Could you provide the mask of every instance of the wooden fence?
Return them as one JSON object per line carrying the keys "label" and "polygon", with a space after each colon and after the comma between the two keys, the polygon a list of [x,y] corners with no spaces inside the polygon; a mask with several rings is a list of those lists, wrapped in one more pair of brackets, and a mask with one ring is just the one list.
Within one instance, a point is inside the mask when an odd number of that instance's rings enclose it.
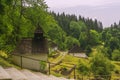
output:
{"label": "wooden fence", "polygon": [[[21,67],[22,68],[20,69],[25,68],[37,71],[43,72],[49,75],[50,75],[52,70],[51,71],[52,67],[51,65],[56,65],[55,63],[52,63],[48,61],[46,61],[35,59],[28,57],[20,55],[14,54],[12,54],[13,60],[13,62],[17,65]],[[71,78],[71,76],[76,80],[120,80],[120,75],[92,75],[84,76],[76,74],[76,65],[73,65],[73,67],[66,66],[59,64],[57,64],[57,65],[67,67],[65,68],[70,68],[70,70],[66,70],[64,67],[62,70],[55,71],[56,73],[60,73],[59,72],[67,78]],[[44,67],[42,69],[44,68],[44,70],[42,70],[41,71],[41,67]],[[74,73],[72,75],[68,75],[71,73]],[[43,64],[40,63],[41,61],[42,63]]]}

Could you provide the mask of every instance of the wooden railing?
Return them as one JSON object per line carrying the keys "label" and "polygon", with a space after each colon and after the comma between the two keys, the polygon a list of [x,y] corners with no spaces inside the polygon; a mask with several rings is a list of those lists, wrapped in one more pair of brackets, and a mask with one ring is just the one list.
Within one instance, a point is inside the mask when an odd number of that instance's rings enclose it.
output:
{"label": "wooden railing", "polygon": [[[67,66],[61,64],[57,64],[57,65],[66,67],[67,68],[72,68],[68,71],[66,71],[66,75],[62,74],[68,78],[71,78],[70,76],[74,76],[72,78],[74,78],[76,80],[120,80],[120,75],[87,75],[89,76],[78,75],[76,72],[76,65],[73,65],[73,67]],[[52,63],[48,61],[41,60],[28,57],[16,54],[12,54],[12,56],[17,56],[19,59],[19,66],[22,68],[20,69],[24,68],[25,62],[24,64],[25,61],[23,60],[28,59],[33,62],[37,62],[38,63],[42,61],[43,62],[47,64],[47,70],[46,71],[48,75],[50,75],[52,70],[51,71],[52,67],[51,65],[53,64],[56,65],[55,63]],[[38,65],[38,69],[39,67],[41,65]],[[35,66],[37,65],[32,65]],[[72,75],[70,74],[73,73]],[[32,64],[31,62],[30,64]]]}

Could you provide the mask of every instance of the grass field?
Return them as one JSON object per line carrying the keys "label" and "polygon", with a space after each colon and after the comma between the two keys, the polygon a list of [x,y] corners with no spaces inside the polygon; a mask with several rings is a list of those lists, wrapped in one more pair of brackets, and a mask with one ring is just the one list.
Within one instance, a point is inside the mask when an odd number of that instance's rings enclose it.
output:
{"label": "grass field", "polygon": [[[75,75],[79,75],[79,77],[83,77],[82,76],[80,73],[80,71],[79,73],[77,69],[76,68],[75,73],[74,70],[68,75],[62,75],[60,70],[62,69],[60,68],[64,68],[68,70],[69,70],[73,67],[75,66],[73,65],[78,65],[80,61],[81,62],[82,62],[86,64],[86,65],[90,65],[90,61],[92,57],[88,57],[87,59],[85,58],[74,57],[74,56],[66,54],[66,56],[65,54],[63,58],[62,55],[61,55],[54,59],[55,58],[50,58],[48,59],[52,62],[56,61],[54,62],[58,62],[60,59],[62,62],[60,64],[55,66],[51,68],[51,74],[55,75],[56,76],[60,76],[70,78],[74,78],[74,73],[77,74]],[[120,78],[120,75],[115,74],[115,72],[120,72],[120,62],[115,61],[111,61],[111,62],[115,67],[113,72],[112,73],[111,80],[117,79],[116,80],[119,78]],[[98,46],[98,47],[95,47],[91,50],[93,50],[92,54],[95,55],[93,54],[97,54],[97,49],[100,47],[101,47],[103,46]],[[93,75],[89,76],[84,76],[85,79],[92,78],[93,78]],[[92,74],[91,72],[90,74]]]}

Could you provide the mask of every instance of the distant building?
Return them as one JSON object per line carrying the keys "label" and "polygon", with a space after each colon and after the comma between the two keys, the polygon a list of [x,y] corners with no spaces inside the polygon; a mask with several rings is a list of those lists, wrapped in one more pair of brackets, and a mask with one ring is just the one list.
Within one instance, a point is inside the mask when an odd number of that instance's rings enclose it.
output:
{"label": "distant building", "polygon": [[32,38],[23,38],[18,44],[14,52],[14,53],[27,54],[25,53],[30,54],[38,54],[45,53],[43,54],[48,53],[48,49],[47,40],[44,36],[43,33],[44,35],[44,33],[41,27],[39,27],[37,28],[36,29],[34,33],[34,37]]}
{"label": "distant building", "polygon": [[68,52],[69,53],[81,53],[82,50],[81,50],[80,46],[76,45],[75,46],[71,48]]}
{"label": "distant building", "polygon": [[81,46],[76,45],[68,51],[68,54],[73,55],[77,57],[83,58],[87,58],[87,56],[84,52],[80,47]]}
{"label": "distant building", "polygon": [[[13,53],[15,54],[12,56],[13,62],[17,65],[23,67],[21,68],[25,68],[29,69],[43,72],[47,72],[47,68],[48,69],[46,65],[45,68],[46,66],[45,70],[43,69],[41,64],[44,63],[40,61],[44,61],[47,62],[48,60],[48,44],[47,40],[44,36],[44,33],[41,27],[39,27],[37,28],[36,29],[34,33],[34,37],[32,38],[24,38],[20,41],[16,47],[15,51]],[[47,64],[46,62],[45,64]]]}

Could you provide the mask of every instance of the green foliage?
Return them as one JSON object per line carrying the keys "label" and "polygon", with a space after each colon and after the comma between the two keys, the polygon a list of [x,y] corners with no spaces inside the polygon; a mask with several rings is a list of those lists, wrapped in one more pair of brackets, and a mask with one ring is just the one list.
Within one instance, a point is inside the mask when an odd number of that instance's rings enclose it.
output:
{"label": "green foliage", "polygon": [[119,40],[117,38],[113,37],[112,37],[109,42],[109,45],[113,52],[114,49],[118,49],[119,47]]}
{"label": "green foliage", "polygon": [[[100,53],[96,53],[98,54],[93,55],[93,57],[90,62],[91,62],[91,70],[95,76],[96,75],[111,75],[111,72],[113,69],[114,68],[110,61],[103,55]],[[103,76],[101,76],[101,77],[102,77]]]}
{"label": "green foliage", "polygon": [[[34,27],[42,27],[44,30],[44,27],[47,27],[46,24],[47,21],[46,18],[48,15],[46,11],[44,11],[44,9],[37,5],[35,4],[37,4],[36,2],[33,6],[33,7],[26,8],[24,13],[23,13],[26,18],[29,19]],[[31,4],[33,4],[32,2]],[[41,18],[41,16],[42,16],[42,17]]]}
{"label": "green foliage", "polygon": [[[71,21],[70,24],[70,34],[71,36],[77,38],[75,39],[79,39],[80,36],[82,32],[85,33],[87,32],[87,28],[84,22],[80,21],[76,22],[77,21]],[[85,34],[84,34],[85,36],[87,35]]]}
{"label": "green foliage", "polygon": [[58,46],[60,50],[65,50],[66,49],[65,40],[66,35],[64,31],[58,26],[57,26],[53,27],[53,28],[49,30],[47,34],[49,39],[51,39],[51,41],[55,42]]}
{"label": "green foliage", "polygon": [[[16,39],[18,39],[17,36],[18,36],[16,32],[16,34],[13,34],[16,27],[14,26],[16,25],[14,25],[16,17],[18,17],[19,14],[13,14],[14,13],[18,13],[16,12],[18,11],[14,12],[12,6],[13,1],[12,3],[13,0],[7,1],[9,0],[3,0],[5,1],[1,0],[3,1],[0,3],[4,4],[4,14],[1,16],[0,14],[1,18],[0,23],[1,23],[0,28],[1,34],[0,32],[1,37],[0,35],[0,41],[1,43],[0,48],[1,50],[5,50],[7,52],[14,50],[13,49],[16,42]],[[14,17],[12,16],[14,15]],[[14,23],[13,22],[14,20]],[[13,45],[13,48],[12,47]]]}
{"label": "green foliage", "polygon": [[8,56],[4,51],[0,51],[0,57],[4,58],[8,58]]}
{"label": "green foliage", "polygon": [[102,33],[102,39],[105,43],[104,46],[110,48],[111,52],[111,53],[116,49],[120,49],[120,36],[119,38],[120,30],[120,26],[119,28],[120,24],[117,25],[116,22],[113,26],[112,24],[111,27],[107,28],[104,29]]}
{"label": "green foliage", "polygon": [[84,51],[87,45],[93,46],[96,45],[102,41],[100,41],[101,37],[101,36],[99,32],[101,32],[103,29],[102,23],[96,20],[88,19],[90,18],[86,19],[83,17],[79,16],[79,18],[76,17],[78,16],[66,14],[65,13],[59,14],[59,13],[57,14],[53,12],[50,13],[53,15],[56,20],[57,22],[58,20],[58,25],[66,32],[67,36],[72,36],[72,37],[77,39],[78,41],[79,39],[80,46]]}
{"label": "green foliage", "polygon": [[116,61],[120,61],[120,51],[118,50],[114,50],[112,53],[112,59]]}
{"label": "green foliage", "polygon": [[79,47],[80,43],[79,42],[76,38],[70,36],[66,37],[65,45],[66,44],[67,45],[67,47],[66,45],[67,49],[71,49],[74,45],[78,45]]}
{"label": "green foliage", "polygon": [[71,36],[72,36],[78,39],[80,34],[80,26],[77,22],[73,21],[71,21],[70,24],[70,28],[71,34],[70,32]]}
{"label": "green foliage", "polygon": [[[104,46],[105,47],[101,48],[101,54],[99,53],[94,55],[91,61],[91,67],[87,66],[84,62],[79,62],[79,64],[78,68],[79,72],[83,72],[80,74],[87,75],[89,71],[90,68],[94,75],[107,75],[111,74],[112,67],[113,67],[110,62],[105,56],[106,56],[110,59],[117,60],[115,61],[120,61],[120,50],[119,52],[120,46],[120,36],[119,38],[120,32],[120,24],[115,24],[109,28],[107,28],[103,30],[102,25],[102,23],[95,20],[90,19],[86,19],[82,17],[80,15],[78,19],[77,16],[63,13],[61,14],[52,13],[54,17],[53,17],[48,13],[47,9],[48,7],[44,0],[35,0],[37,1],[31,0],[27,0],[21,1],[23,0],[0,0],[0,51],[0,64],[3,65],[10,65],[3,60],[9,57],[8,56],[7,54],[2,51],[4,51],[9,53],[13,51],[20,40],[25,37],[34,37],[34,30],[38,27],[42,27],[43,31],[44,29],[45,34],[44,36],[46,37],[57,44],[60,50],[67,50],[71,48],[75,45],[81,46],[80,47],[84,50],[85,50],[88,57],[92,47],[98,45],[102,41]],[[62,60],[72,63],[78,63],[78,59],[74,58],[70,56],[64,57],[67,58]],[[43,71],[45,69],[47,64],[44,62],[40,62],[40,67]],[[56,61],[59,62],[60,58],[62,58],[62,54]],[[49,55],[51,56],[55,55],[55,53],[54,52]],[[27,5],[27,6],[24,5],[28,4]],[[99,32],[103,31],[102,32],[102,33]]]}
{"label": "green foliage", "polygon": [[108,47],[101,47],[103,48],[98,48],[98,51],[99,49],[101,53],[106,57],[110,59],[111,59],[112,55],[112,50]]}
{"label": "green foliage", "polygon": [[112,60],[112,55],[113,51],[120,48],[120,40],[119,35],[118,37],[119,31],[120,30],[118,27],[118,29],[110,27],[111,28],[106,28],[102,33],[102,40],[105,42],[104,45],[106,52],[110,60],[111,58]]}
{"label": "green foliage", "polygon": [[4,67],[16,67],[14,65],[9,63],[9,62],[4,59],[0,57],[0,65]]}
{"label": "green foliage", "polygon": [[44,70],[43,71],[45,70],[47,65],[46,62],[42,61],[40,61],[40,70]]}
{"label": "green foliage", "polygon": [[[64,33],[58,26],[56,22],[52,16],[47,12],[47,8],[48,8],[44,0],[39,0],[35,1],[31,0],[25,0],[26,3],[23,2],[25,1],[19,0],[9,0],[11,1],[6,0],[2,0],[0,4],[1,11],[2,9],[3,11],[3,15],[1,12],[0,17],[0,49],[4,50],[9,53],[12,52],[17,44],[21,39],[21,38],[30,37],[34,37],[34,32],[37,27],[42,27],[45,33],[45,36],[49,36],[47,33],[47,32],[55,29],[57,25],[57,29],[59,30],[59,34],[59,35],[56,36],[61,36],[61,37],[55,37],[54,40],[58,44],[59,44],[61,48],[64,48],[63,45],[65,46],[64,41],[61,40],[65,39],[63,37],[62,39],[62,34],[65,34]],[[52,36],[50,36],[50,40],[51,38],[52,40]],[[27,7],[25,6],[27,3]],[[62,31],[63,33],[61,33],[60,32]],[[58,32],[54,33],[57,34]]]}
{"label": "green foliage", "polygon": [[67,33],[67,35],[71,34],[70,27],[70,23],[72,22],[76,22],[81,23],[78,25],[82,25],[83,28],[84,24],[86,25],[86,28],[90,30],[90,29],[95,30],[99,32],[101,32],[103,28],[102,23],[96,20],[94,20],[87,18],[87,19],[81,16],[77,17],[76,15],[72,14],[73,15],[67,14],[64,13],[64,12],[60,14],[59,13],[57,14],[53,12],[50,13],[54,16],[54,17],[57,22],[58,20],[58,23],[63,30]]}
{"label": "green foliage", "polygon": [[87,42],[88,44],[87,40],[88,36],[87,38],[87,33],[85,32],[81,32],[79,39],[80,45],[82,49],[86,49],[84,48],[88,45]]}
{"label": "green foliage", "polygon": [[[77,39],[78,40],[79,40],[80,45],[82,49],[86,49],[85,48],[88,44],[87,45],[88,41],[87,43],[88,37],[87,32],[87,28],[84,22],[80,21],[76,22],[75,21],[71,21],[70,26],[71,33],[70,31],[71,36]],[[78,44],[77,43],[77,45],[78,45]]]}
{"label": "green foliage", "polygon": [[100,41],[99,37],[99,33],[98,32],[94,30],[90,30],[90,39],[89,43],[92,45],[95,45],[99,43]]}
{"label": "green foliage", "polygon": [[88,45],[85,50],[87,56],[90,56],[90,54],[92,51],[91,47]]}
{"label": "green foliage", "polygon": [[85,23],[81,20],[82,21],[78,21],[78,23],[80,27],[80,32],[86,32],[87,31],[87,27]]}
{"label": "green foliage", "polygon": [[79,73],[83,75],[89,75],[90,71],[90,70],[89,66],[85,63],[81,61],[80,60],[77,68],[78,72]]}
{"label": "green foliage", "polygon": [[[12,64],[9,57],[10,57],[9,54],[8,54],[4,51],[0,50],[0,66],[7,67],[16,67],[16,66]],[[18,68],[18,67],[17,66],[17,68]]]}

